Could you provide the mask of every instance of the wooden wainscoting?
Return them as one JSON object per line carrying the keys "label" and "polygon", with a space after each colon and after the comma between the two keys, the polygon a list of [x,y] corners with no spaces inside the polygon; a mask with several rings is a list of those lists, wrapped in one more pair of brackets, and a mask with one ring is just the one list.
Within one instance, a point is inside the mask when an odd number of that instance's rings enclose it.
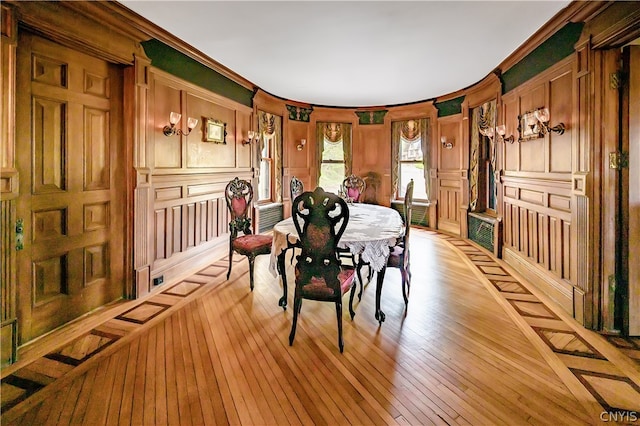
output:
{"label": "wooden wainscoting", "polygon": [[[210,252],[228,244],[228,228],[229,216],[224,195],[226,184],[237,175],[219,173],[214,175],[188,175],[182,176],[160,175],[153,178],[153,244],[153,261],[151,265],[151,286],[154,286],[154,278],[162,277],[164,283],[168,282],[183,274],[185,269],[192,270],[198,265],[203,266],[210,262]],[[251,179],[240,174],[240,178]]]}
{"label": "wooden wainscoting", "polygon": [[505,259],[513,260],[514,265],[521,271],[528,270],[528,274],[533,281],[541,283],[555,300],[569,313],[573,313],[573,287],[570,282],[571,264],[570,248],[571,234],[571,189],[570,182],[560,181],[555,182],[538,180],[529,178],[523,179],[504,177],[504,223]]}

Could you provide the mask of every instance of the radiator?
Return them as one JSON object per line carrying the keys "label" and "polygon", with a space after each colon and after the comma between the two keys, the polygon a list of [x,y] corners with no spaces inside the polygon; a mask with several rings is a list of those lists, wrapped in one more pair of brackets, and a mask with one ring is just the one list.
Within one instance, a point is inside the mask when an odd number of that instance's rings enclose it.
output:
{"label": "radiator", "polygon": [[490,217],[485,216],[472,213],[469,213],[468,220],[468,235],[469,239],[477,243],[493,253],[494,251],[494,238],[496,230],[495,223],[495,219]]}
{"label": "radiator", "polygon": [[[413,225],[428,226],[428,222],[429,206],[424,204],[412,204],[412,218],[411,222]],[[392,201],[391,207],[399,212],[404,221],[404,203],[401,201]]]}
{"label": "radiator", "polygon": [[269,204],[270,205],[262,206],[257,208],[258,212],[258,233],[262,233],[271,230],[275,224],[283,220],[283,204],[279,203]]}

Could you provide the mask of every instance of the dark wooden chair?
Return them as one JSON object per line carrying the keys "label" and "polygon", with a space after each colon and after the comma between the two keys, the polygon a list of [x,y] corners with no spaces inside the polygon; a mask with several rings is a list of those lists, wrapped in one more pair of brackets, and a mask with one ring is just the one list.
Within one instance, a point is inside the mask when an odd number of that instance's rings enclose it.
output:
{"label": "dark wooden chair", "polygon": [[370,204],[374,204],[379,205],[380,203],[378,199],[378,190],[381,184],[381,176],[379,173],[372,171],[368,171],[362,178],[365,183],[365,189],[360,200],[361,202]]}
{"label": "dark wooden chair", "polygon": [[225,189],[225,198],[230,214],[229,230],[230,232],[229,255],[229,264],[227,278],[228,280],[232,269],[233,252],[236,252],[247,257],[249,261],[250,283],[251,291],[254,287],[254,261],[256,256],[264,254],[269,254],[271,252],[272,236],[267,235],[253,234],[251,228],[251,219],[248,215],[253,195],[253,189],[250,182],[240,179],[236,177],[228,183]]}
{"label": "dark wooden chair", "polygon": [[[409,239],[412,210],[413,189],[414,183],[411,179],[405,191],[403,207],[403,221],[405,228],[405,233],[396,246],[390,248],[390,254],[386,266],[399,268],[401,273],[403,286],[403,294],[406,305],[408,302],[408,293],[410,284],[411,276],[409,268]],[[373,275],[373,271],[369,263],[359,260],[357,268],[357,275],[360,282],[360,288],[358,296],[361,301],[364,285],[361,276],[361,270],[364,266],[368,266],[368,273],[367,278],[369,283]]]}
{"label": "dark wooden chair", "polygon": [[344,179],[342,184],[344,193],[348,200],[355,202],[362,202],[361,199],[366,189],[366,184],[363,179],[358,176],[352,174]]}
{"label": "dark wooden chair", "polygon": [[304,189],[303,184],[299,179],[294,176],[293,176],[290,181],[290,199],[293,201],[298,196],[304,192]]}
{"label": "dark wooden chair", "polygon": [[343,352],[342,321],[342,298],[347,291],[351,290],[349,305],[351,320],[355,316],[353,301],[355,290],[354,269],[342,266],[337,251],[337,245],[346,228],[349,217],[349,210],[345,201],[333,193],[325,192],[320,186],[312,192],[306,191],[294,200],[292,208],[292,216],[300,241],[301,253],[297,258],[295,273],[294,315],[289,340],[291,346],[295,337],[297,322],[303,299],[331,302],[335,303],[338,326],[338,341],[340,352]]}
{"label": "dark wooden chair", "polygon": [[411,179],[406,188],[403,207],[404,213],[403,217],[405,228],[405,233],[399,243],[390,249],[390,254],[386,266],[389,267],[399,268],[402,278],[403,297],[406,304],[408,304],[408,297],[410,289],[411,273],[409,268],[410,264],[409,240],[411,225],[413,190],[414,183]]}

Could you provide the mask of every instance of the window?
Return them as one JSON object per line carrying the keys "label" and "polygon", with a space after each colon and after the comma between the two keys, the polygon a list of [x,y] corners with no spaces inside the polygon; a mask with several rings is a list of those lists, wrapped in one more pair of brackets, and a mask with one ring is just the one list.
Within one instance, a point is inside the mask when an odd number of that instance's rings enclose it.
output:
{"label": "window", "polygon": [[412,178],[414,181],[414,199],[419,199],[426,200],[427,196],[424,175],[424,168],[422,146],[422,140],[419,135],[415,140],[411,141],[405,139],[401,136],[400,147],[400,159],[398,192],[399,198],[404,197],[408,183]]}
{"label": "window", "polygon": [[414,200],[421,200],[425,201],[429,199],[426,179],[424,147],[428,146],[427,139],[428,122],[425,118],[420,120],[410,120],[392,123],[392,145],[394,151],[392,157],[395,164],[393,182],[395,186],[396,196],[399,200],[404,197],[408,183],[413,179],[414,183]]}
{"label": "window", "polygon": [[344,179],[349,173],[350,169],[350,135],[351,125],[343,123],[318,123],[317,140],[321,142],[321,151],[319,155],[320,160],[318,185],[330,192],[338,194]]}

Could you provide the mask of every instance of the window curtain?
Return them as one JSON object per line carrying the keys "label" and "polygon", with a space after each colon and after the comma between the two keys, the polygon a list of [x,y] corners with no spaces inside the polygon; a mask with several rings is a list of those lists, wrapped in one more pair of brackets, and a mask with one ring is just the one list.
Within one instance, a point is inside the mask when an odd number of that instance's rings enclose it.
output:
{"label": "window curtain", "polygon": [[430,200],[431,192],[430,167],[431,163],[430,158],[430,137],[431,133],[430,128],[430,121],[427,117],[419,120],[420,124],[421,136],[421,146],[423,157],[423,171],[425,182],[425,186],[427,198],[427,201]]}
{"label": "window curtain", "polygon": [[[496,121],[496,100],[492,100],[477,107],[472,110],[471,138],[470,167],[470,174],[469,178],[470,192],[470,211],[475,212],[478,208],[478,184],[479,174],[480,146],[481,136],[480,129],[484,129],[490,127],[495,127]],[[496,164],[493,161],[492,165]]]}
{"label": "window curtain", "polygon": [[352,175],[352,152],[351,145],[352,147],[351,138],[351,131],[352,125],[349,123],[341,123],[342,130],[343,150],[344,154],[345,168],[345,177]]}
{"label": "window curtain", "polygon": [[256,167],[253,168],[259,181],[260,179],[260,166],[262,158],[261,154],[266,143],[272,140],[272,145],[271,156],[272,160],[274,185],[272,197],[274,202],[282,202],[282,153],[283,149],[282,136],[282,117],[278,116],[262,111],[258,111],[258,122],[259,142],[256,151]]}
{"label": "window curtain", "polygon": [[316,170],[317,168],[317,173],[315,177],[315,182],[319,183],[320,176],[321,172],[322,156],[324,148],[324,127],[326,123],[316,123],[316,153],[317,163]]}
{"label": "window curtain", "polygon": [[392,122],[391,127],[391,148],[392,180],[392,187],[396,194],[395,198],[399,198],[402,195],[397,193],[398,189],[399,182],[400,158],[400,141],[401,133],[404,122],[398,121],[400,122]]}

